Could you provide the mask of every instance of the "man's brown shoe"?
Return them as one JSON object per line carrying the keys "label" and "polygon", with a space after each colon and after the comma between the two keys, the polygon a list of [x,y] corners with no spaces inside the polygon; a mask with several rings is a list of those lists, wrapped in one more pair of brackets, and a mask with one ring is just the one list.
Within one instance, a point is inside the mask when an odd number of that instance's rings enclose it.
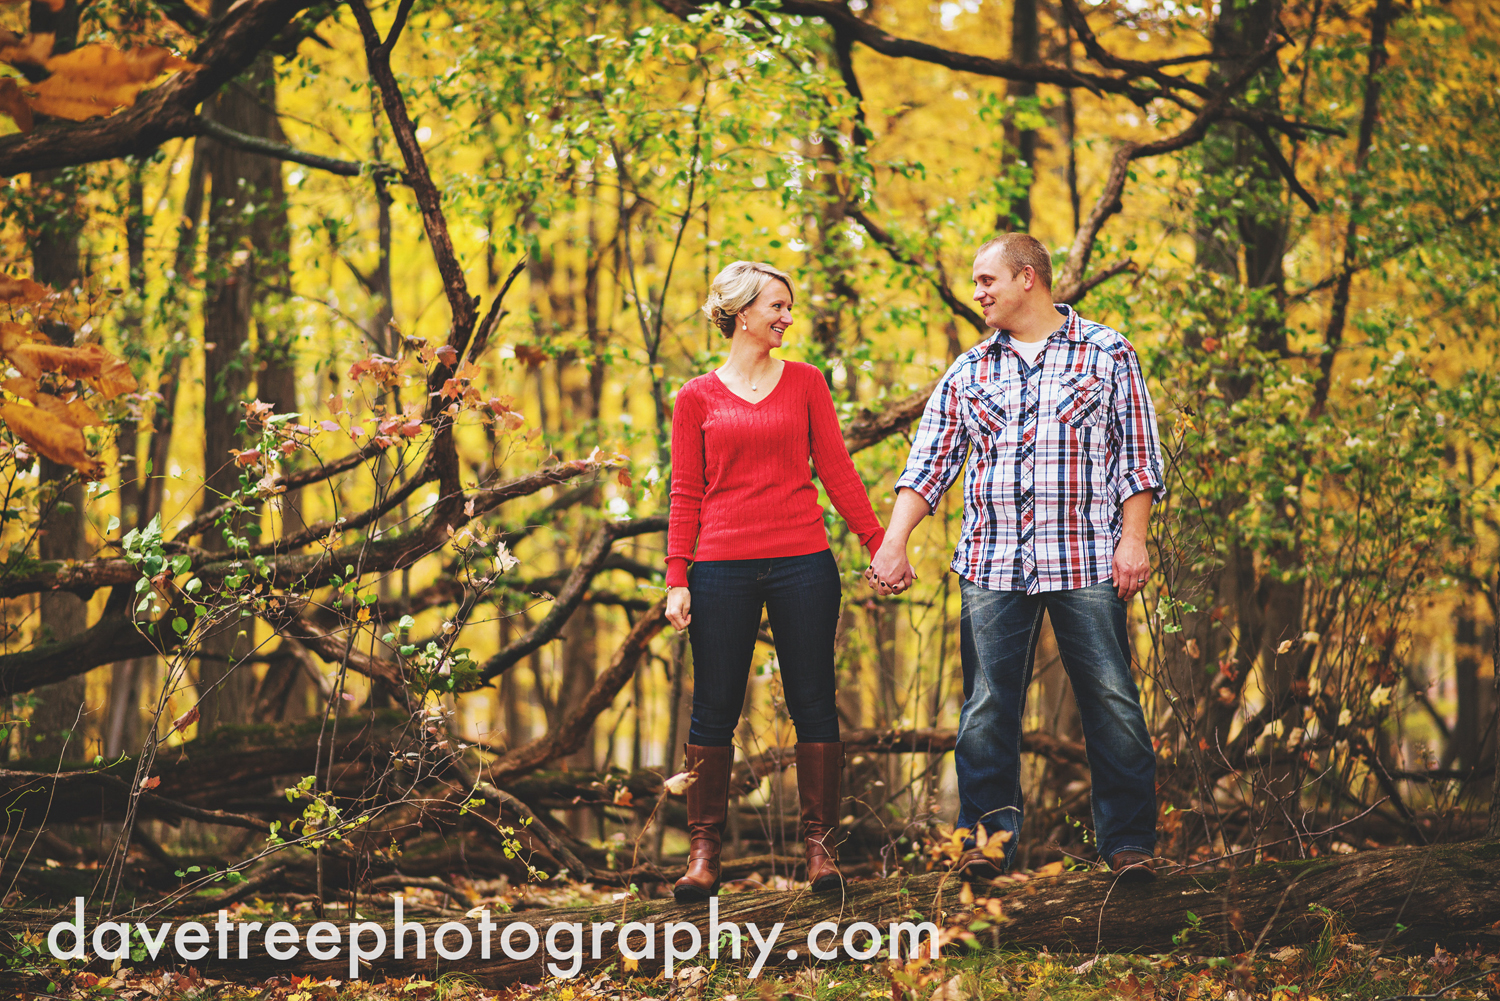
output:
{"label": "man's brown shoe", "polygon": [[986,855],[982,849],[975,848],[964,851],[954,865],[953,869],[964,882],[986,881],[995,879],[1002,875],[1002,870],[995,860]]}
{"label": "man's brown shoe", "polygon": [[1155,859],[1150,853],[1132,849],[1127,849],[1115,853],[1110,860],[1110,868],[1114,878],[1122,882],[1143,883],[1154,881],[1156,877],[1154,866]]}

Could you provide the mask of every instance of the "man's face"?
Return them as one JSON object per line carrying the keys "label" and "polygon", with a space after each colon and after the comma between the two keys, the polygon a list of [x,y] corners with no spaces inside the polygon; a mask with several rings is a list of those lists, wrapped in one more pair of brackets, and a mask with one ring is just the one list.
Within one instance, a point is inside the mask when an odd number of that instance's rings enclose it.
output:
{"label": "man's face", "polygon": [[1010,320],[1019,314],[1024,304],[1029,287],[1035,280],[1030,268],[1024,268],[1012,275],[1010,268],[1002,262],[1000,247],[988,249],[976,257],[973,269],[974,292],[972,298],[981,306],[986,324],[994,330],[1004,329]]}

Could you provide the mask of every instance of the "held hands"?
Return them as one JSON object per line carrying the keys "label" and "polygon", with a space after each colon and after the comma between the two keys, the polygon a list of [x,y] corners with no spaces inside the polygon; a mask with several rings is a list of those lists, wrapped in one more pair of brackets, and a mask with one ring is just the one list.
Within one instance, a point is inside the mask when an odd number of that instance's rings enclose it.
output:
{"label": "held hands", "polygon": [[1150,576],[1151,568],[1149,555],[1144,540],[1126,534],[1115,549],[1113,560],[1113,579],[1116,586],[1117,593],[1122,600],[1128,601],[1141,591]]}
{"label": "held hands", "polygon": [[904,545],[897,545],[887,542],[876,553],[864,575],[867,583],[878,595],[887,596],[903,593],[916,580],[916,574],[907,558]]}
{"label": "held hands", "polygon": [[689,588],[684,586],[668,588],[666,615],[670,623],[679,631],[686,630],[691,620],[690,607],[691,601]]}

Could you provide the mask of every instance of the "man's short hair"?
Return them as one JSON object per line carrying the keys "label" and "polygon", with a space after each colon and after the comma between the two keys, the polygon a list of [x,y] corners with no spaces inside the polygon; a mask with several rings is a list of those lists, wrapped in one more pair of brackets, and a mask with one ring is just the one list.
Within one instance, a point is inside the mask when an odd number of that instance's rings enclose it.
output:
{"label": "man's short hair", "polygon": [[1038,240],[1026,233],[1007,233],[990,240],[983,244],[976,253],[976,258],[992,248],[999,248],[1001,261],[1009,268],[1013,278],[1026,266],[1032,267],[1040,283],[1050,290],[1052,286],[1052,268],[1050,254],[1045,246]]}

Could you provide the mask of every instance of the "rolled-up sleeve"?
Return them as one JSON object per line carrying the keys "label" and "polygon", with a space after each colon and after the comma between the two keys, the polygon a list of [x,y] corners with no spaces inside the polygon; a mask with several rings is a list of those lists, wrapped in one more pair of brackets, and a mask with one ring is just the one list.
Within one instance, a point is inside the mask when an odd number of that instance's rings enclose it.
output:
{"label": "rolled-up sleeve", "polygon": [[1166,494],[1156,414],[1136,352],[1127,344],[1115,355],[1113,426],[1118,456],[1116,490],[1120,501],[1143,491],[1152,491],[1155,502],[1163,500]]}
{"label": "rolled-up sleeve", "polygon": [[957,391],[962,380],[956,377],[961,367],[956,363],[944,376],[926,404],[905,468],[896,485],[896,492],[905,487],[916,492],[933,508],[958,477],[966,459],[969,443],[967,430],[962,418],[962,402]]}

